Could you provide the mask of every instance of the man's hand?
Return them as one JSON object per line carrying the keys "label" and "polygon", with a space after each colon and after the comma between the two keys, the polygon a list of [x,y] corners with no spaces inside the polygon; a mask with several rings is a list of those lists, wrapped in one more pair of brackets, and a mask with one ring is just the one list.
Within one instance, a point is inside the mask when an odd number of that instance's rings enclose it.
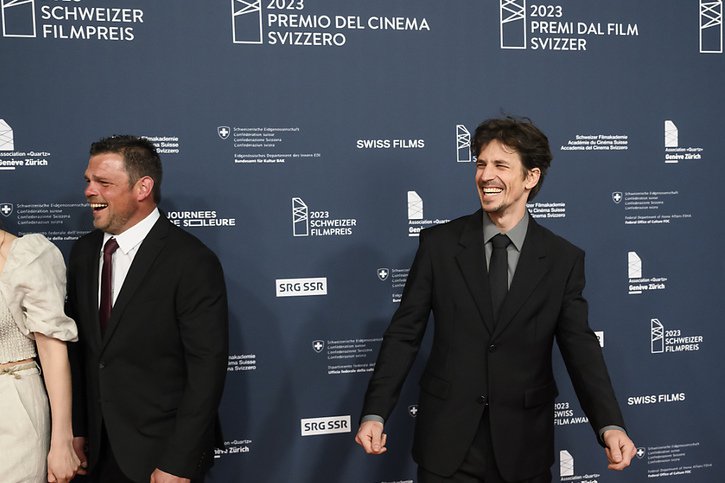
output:
{"label": "man's hand", "polygon": [[363,447],[366,453],[378,455],[387,451],[386,445],[387,435],[383,431],[383,424],[376,421],[365,421],[360,426],[355,438],[356,443]]}
{"label": "man's hand", "polygon": [[73,446],[74,450],[80,461],[80,465],[77,472],[78,475],[87,475],[87,457],[85,451],[87,442],[85,437],[73,437]]}
{"label": "man's hand", "polygon": [[156,468],[151,475],[150,479],[150,483],[190,483],[191,480],[187,478],[181,478],[165,472],[157,468]]}
{"label": "man's hand", "polygon": [[621,471],[630,465],[632,459],[636,453],[636,448],[634,444],[627,434],[620,430],[612,429],[614,430],[608,430],[604,433],[603,438],[605,445],[605,450],[609,463],[608,468],[611,470],[617,470]]}

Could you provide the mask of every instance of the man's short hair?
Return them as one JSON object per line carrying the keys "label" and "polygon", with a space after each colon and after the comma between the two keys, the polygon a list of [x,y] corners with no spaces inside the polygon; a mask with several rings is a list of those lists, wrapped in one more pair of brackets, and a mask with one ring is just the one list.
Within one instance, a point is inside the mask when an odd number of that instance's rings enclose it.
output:
{"label": "man's short hair", "polygon": [[118,153],[124,158],[124,165],[131,185],[135,184],[140,178],[147,176],[154,180],[153,192],[153,199],[156,204],[160,203],[161,195],[162,167],[160,158],[155,146],[148,139],[131,135],[115,135],[98,140],[90,146],[90,156],[106,153]]}
{"label": "man's short hair", "polygon": [[538,183],[530,192],[528,200],[532,200],[539,191],[543,183],[546,172],[553,158],[550,150],[548,138],[527,118],[506,117],[489,119],[481,123],[476,129],[471,144],[471,153],[475,158],[492,140],[497,140],[518,153],[526,170],[530,170],[534,168],[539,168],[541,174]]}

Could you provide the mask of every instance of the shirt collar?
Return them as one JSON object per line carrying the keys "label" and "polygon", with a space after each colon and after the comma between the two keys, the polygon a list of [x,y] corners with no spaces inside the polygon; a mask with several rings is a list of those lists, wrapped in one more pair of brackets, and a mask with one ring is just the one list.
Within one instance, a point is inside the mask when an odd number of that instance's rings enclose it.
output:
{"label": "shirt collar", "polygon": [[103,243],[102,247],[111,237],[115,238],[119,246],[119,249],[125,254],[127,254],[141,243],[149,233],[160,216],[159,208],[155,208],[149,215],[135,225],[118,235],[114,235],[104,232]]}
{"label": "shirt collar", "polygon": [[[527,232],[529,217],[528,211],[525,210],[522,219],[510,230],[506,234],[518,251],[521,251]],[[484,243],[488,243],[495,235],[501,233],[499,229],[489,218],[485,211],[483,213],[483,227]]]}

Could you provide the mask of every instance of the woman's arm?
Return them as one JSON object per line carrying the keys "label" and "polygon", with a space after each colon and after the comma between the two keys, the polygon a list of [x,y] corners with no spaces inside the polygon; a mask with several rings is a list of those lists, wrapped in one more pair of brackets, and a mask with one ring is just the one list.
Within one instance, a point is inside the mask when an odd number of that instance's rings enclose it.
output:
{"label": "woman's arm", "polygon": [[63,483],[70,481],[79,469],[80,462],[73,448],[73,439],[71,409],[72,403],[70,366],[65,342],[44,335],[38,332],[34,333],[46,387],[50,402],[51,417],[52,421],[50,450],[48,456],[48,480]]}

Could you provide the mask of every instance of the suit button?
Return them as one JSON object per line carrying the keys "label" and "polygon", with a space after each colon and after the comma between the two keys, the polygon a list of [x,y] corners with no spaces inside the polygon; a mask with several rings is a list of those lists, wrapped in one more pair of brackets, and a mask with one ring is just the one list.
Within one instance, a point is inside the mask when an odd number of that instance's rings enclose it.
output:
{"label": "suit button", "polygon": [[483,395],[481,395],[478,399],[479,404],[487,405],[487,396]]}
{"label": "suit button", "polygon": [[101,361],[100,363],[99,361],[99,366],[98,364],[99,369],[104,369],[105,367],[105,363]]}
{"label": "suit button", "polygon": [[497,350],[497,346],[495,344],[491,344],[488,348],[488,351],[491,352],[495,352]]}

